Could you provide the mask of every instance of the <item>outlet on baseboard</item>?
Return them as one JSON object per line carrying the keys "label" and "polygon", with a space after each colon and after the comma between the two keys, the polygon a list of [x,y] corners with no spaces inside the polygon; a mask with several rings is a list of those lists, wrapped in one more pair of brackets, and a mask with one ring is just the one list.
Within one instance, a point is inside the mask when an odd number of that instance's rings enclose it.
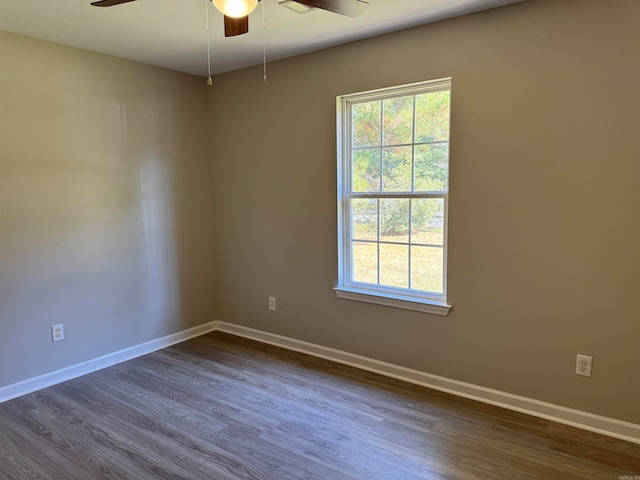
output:
{"label": "outlet on baseboard", "polygon": [[52,342],[55,342],[64,340],[64,331],[63,324],[59,324],[51,326]]}
{"label": "outlet on baseboard", "polygon": [[592,365],[592,358],[593,357],[579,354],[578,353],[576,363],[576,374],[582,376],[591,377]]}

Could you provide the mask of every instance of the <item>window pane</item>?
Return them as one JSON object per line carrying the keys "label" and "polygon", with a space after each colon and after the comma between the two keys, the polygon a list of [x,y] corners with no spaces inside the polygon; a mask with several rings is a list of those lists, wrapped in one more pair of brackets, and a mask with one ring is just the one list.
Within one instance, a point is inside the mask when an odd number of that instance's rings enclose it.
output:
{"label": "window pane", "polygon": [[444,245],[444,199],[431,198],[429,199],[413,199],[411,211],[412,225],[412,229],[411,244]]}
{"label": "window pane", "polygon": [[371,240],[376,241],[378,237],[378,201],[375,199],[351,199],[351,222],[352,239],[359,240]]}
{"label": "window pane", "polygon": [[408,245],[398,245],[380,244],[380,284],[390,286],[404,288],[408,288]]}
{"label": "window pane", "polygon": [[435,144],[431,145],[415,145],[414,186],[414,191],[444,191],[447,189],[448,163],[448,144]]}
{"label": "window pane", "polygon": [[404,242],[408,243],[409,221],[409,199],[380,199],[380,241]]}
{"label": "window pane", "polygon": [[406,146],[404,147],[397,147],[383,148],[383,191],[390,192],[402,192],[411,191],[411,172],[412,146]]}
{"label": "window pane", "polygon": [[358,282],[377,284],[378,282],[378,265],[377,244],[373,243],[352,242],[352,270],[353,281]]}
{"label": "window pane", "polygon": [[380,149],[367,149],[365,150],[357,150],[353,151],[352,188],[354,192],[376,192],[380,191]]}
{"label": "window pane", "polygon": [[443,293],[443,248],[439,247],[433,247],[411,246],[411,289],[427,291],[437,293]]}
{"label": "window pane", "polygon": [[450,92],[446,91],[425,94],[416,96],[416,129],[415,142],[445,141],[449,139],[449,114]]}
{"label": "window pane", "polygon": [[355,148],[361,147],[380,146],[381,128],[381,102],[377,101],[368,103],[354,104],[352,107],[352,146]]}
{"label": "window pane", "polygon": [[338,202],[342,206],[339,210],[339,287],[365,293],[404,299],[408,309],[414,299],[445,300],[447,247],[446,243],[447,199],[449,182],[450,94],[450,78],[432,81],[339,96],[338,122],[343,129],[339,132],[339,155]]}
{"label": "window pane", "polygon": [[409,97],[385,100],[383,109],[384,113],[383,119],[383,144],[387,145],[408,144],[413,142],[413,96]]}

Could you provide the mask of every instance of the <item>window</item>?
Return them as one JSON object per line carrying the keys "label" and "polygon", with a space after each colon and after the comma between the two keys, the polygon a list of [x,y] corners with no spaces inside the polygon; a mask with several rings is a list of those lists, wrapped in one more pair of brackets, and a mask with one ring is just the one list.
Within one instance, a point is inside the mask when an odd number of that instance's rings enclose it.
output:
{"label": "window", "polygon": [[445,315],[449,312],[446,293],[447,227],[449,169],[449,130],[451,78],[338,97],[338,198],[339,272],[336,292],[339,297]]}

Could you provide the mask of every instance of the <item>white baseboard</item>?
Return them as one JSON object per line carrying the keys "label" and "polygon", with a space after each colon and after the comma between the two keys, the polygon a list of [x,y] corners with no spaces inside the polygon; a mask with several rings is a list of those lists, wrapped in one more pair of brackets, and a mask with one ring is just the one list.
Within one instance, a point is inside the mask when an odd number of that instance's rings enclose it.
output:
{"label": "white baseboard", "polygon": [[197,336],[217,330],[347,365],[426,387],[557,422],[597,433],[640,444],[640,425],[561,406],[443,377],[423,372],[338,350],[234,324],[218,321],[214,321],[125,349],[69,367],[0,388],[0,403],[99,370],[161,349]]}
{"label": "white baseboard", "polygon": [[195,327],[118,351],[75,365],[0,388],[0,403],[84,375],[118,364],[192,338],[215,330],[217,322],[211,322]]}
{"label": "white baseboard", "polygon": [[418,371],[346,352],[246,327],[219,321],[214,323],[216,330],[296,351],[379,374],[455,395],[538,417],[627,441],[640,444],[640,425],[594,414],[488,388]]}

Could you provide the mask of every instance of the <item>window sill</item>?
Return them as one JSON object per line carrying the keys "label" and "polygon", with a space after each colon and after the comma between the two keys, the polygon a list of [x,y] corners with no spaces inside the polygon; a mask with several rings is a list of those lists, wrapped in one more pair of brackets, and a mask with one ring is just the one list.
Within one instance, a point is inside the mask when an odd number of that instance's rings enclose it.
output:
{"label": "window sill", "polygon": [[452,306],[445,303],[432,300],[427,300],[397,295],[385,295],[349,288],[339,287],[335,287],[334,291],[339,298],[377,304],[392,307],[428,313],[443,316],[447,316]]}

